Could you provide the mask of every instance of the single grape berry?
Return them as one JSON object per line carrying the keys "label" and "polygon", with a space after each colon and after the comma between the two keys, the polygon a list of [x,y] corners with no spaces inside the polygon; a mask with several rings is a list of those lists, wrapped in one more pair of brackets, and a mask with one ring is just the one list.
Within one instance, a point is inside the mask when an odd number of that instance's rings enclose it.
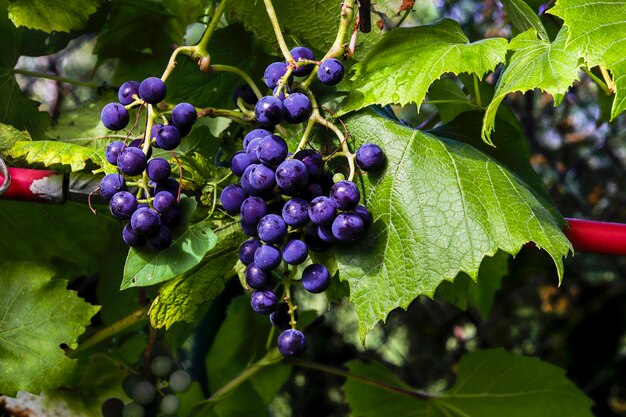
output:
{"label": "single grape berry", "polygon": [[123,83],[118,91],[118,99],[121,104],[125,106],[130,104],[135,101],[134,95],[139,95],[139,89],[140,83],[136,81],[128,81]]}
{"label": "single grape berry", "polygon": [[281,163],[276,169],[275,174],[276,182],[282,193],[288,195],[292,195],[301,190],[307,184],[309,177],[305,164],[299,160],[295,159],[288,159]]}
{"label": "single grape berry", "polygon": [[277,343],[277,347],[280,353],[284,356],[288,357],[295,356],[303,352],[306,346],[304,334],[300,331],[295,329],[287,329],[282,332],[278,337]]}
{"label": "single grape berry", "polygon": [[146,244],[148,248],[155,251],[159,251],[163,250],[167,248],[171,245],[172,241],[172,236],[171,231],[169,227],[162,224],[155,235],[146,239]]}
{"label": "single grape berry", "polygon": [[160,225],[160,218],[156,211],[148,207],[139,208],[132,214],[130,224],[133,230],[139,234],[148,235],[154,234],[158,229]]}
{"label": "single grape berry", "polygon": [[148,103],[152,104],[156,104],[160,102],[166,97],[167,89],[164,83],[160,78],[154,77],[149,77],[142,81],[139,86],[139,95],[142,100]]}
{"label": "single grape berry", "polygon": [[127,404],[126,404],[124,408],[122,413],[122,417],[144,417],[145,415],[145,408],[141,405],[135,402],[131,402]]}
{"label": "single grape berry", "polygon": [[360,200],[360,191],[354,182],[346,180],[342,180],[333,185],[330,191],[329,196],[333,204],[337,209],[344,210],[352,210],[357,206]]}
{"label": "single grape berry", "polygon": [[248,180],[251,186],[258,192],[262,192],[270,190],[276,185],[275,175],[274,171],[270,168],[262,164],[258,164],[252,168],[248,176]]}
{"label": "single grape berry", "polygon": [[151,383],[147,381],[141,381],[135,385],[132,391],[132,397],[135,402],[141,405],[146,405],[151,403],[156,397],[156,391],[155,386]]}
{"label": "single grape berry", "polygon": [[243,149],[247,151],[248,145],[252,140],[257,138],[260,139],[271,134],[268,130],[264,129],[254,129],[247,134],[246,135],[243,140]]}
{"label": "single grape berry", "polygon": [[258,267],[254,262],[249,264],[246,268],[244,272],[244,277],[246,282],[251,288],[256,289],[262,289],[266,287],[269,283],[271,279],[271,274]]}
{"label": "single grape berry", "polygon": [[196,110],[194,106],[188,103],[178,103],[172,111],[171,118],[173,124],[178,128],[183,131],[190,130],[193,125],[197,119],[197,114]]}
{"label": "single grape berry", "polygon": [[122,130],[128,125],[129,121],[129,114],[125,107],[118,103],[110,103],[105,105],[101,113],[101,120],[104,126],[108,129],[115,131]]}
{"label": "single grape berry", "polygon": [[364,228],[364,224],[361,218],[357,214],[347,213],[342,213],[337,216],[333,222],[332,227],[332,233],[338,241],[346,243],[353,242],[362,236]]}
{"label": "single grape berry", "polygon": [[294,93],[286,97],[283,102],[284,110],[284,117],[287,122],[294,124],[302,123],[308,119],[312,112],[312,107],[310,99],[305,94],[299,93]]}
{"label": "single grape berry", "polygon": [[155,182],[161,182],[165,180],[170,177],[171,171],[171,167],[169,163],[166,159],[162,158],[154,158],[147,161],[146,171],[148,178]]}
{"label": "single grape berry", "polygon": [[294,156],[294,159],[302,161],[306,167],[308,174],[311,179],[316,179],[320,177],[324,171],[324,163],[322,157],[320,153],[314,150],[308,149],[298,151]]}
{"label": "single grape berry", "polygon": [[156,376],[161,377],[168,377],[173,370],[174,364],[171,358],[167,356],[156,356],[152,361],[150,365],[151,372]]}
{"label": "single grape berry", "polygon": [[246,154],[251,164],[258,164],[260,161],[258,157],[258,152],[260,142],[263,138],[255,138],[250,141],[247,148],[246,149]]}
{"label": "single grape berry", "polygon": [[330,225],[336,216],[336,210],[335,206],[330,198],[324,196],[320,196],[313,199],[310,204],[308,210],[309,217],[312,222],[317,224],[324,225]]}
{"label": "single grape berry", "polygon": [[[290,326],[291,317],[289,314],[289,307],[287,303],[279,303],[275,311],[271,312],[269,317],[272,325],[277,328],[283,330],[288,329]],[[297,321],[297,309],[294,314]]]}
{"label": "single grape berry", "polygon": [[260,268],[266,271],[271,271],[275,269],[280,265],[281,259],[281,253],[278,248],[272,245],[265,244],[260,247],[256,251],[254,255],[254,263]]}
{"label": "single grape berry", "polygon": [[182,137],[180,132],[178,128],[172,125],[167,125],[161,127],[157,132],[156,138],[156,142],[159,148],[166,150],[172,150],[176,148],[181,142]]}
{"label": "single grape berry", "polygon": [[142,380],[139,376],[131,374],[125,377],[122,382],[122,387],[125,393],[128,397],[131,397],[134,386]]}
{"label": "single grape berry", "polygon": [[178,206],[176,206],[165,214],[161,214],[161,221],[162,225],[169,226],[167,227],[171,228],[175,227],[180,221],[181,217],[181,212]]}
{"label": "single grape berry", "polygon": [[256,239],[250,239],[243,243],[240,247],[238,251],[238,256],[241,262],[246,266],[251,264],[254,260],[256,250],[262,246],[262,243]]}
{"label": "single grape berry", "polygon": [[344,73],[344,68],[342,63],[338,60],[334,58],[329,59],[325,60],[320,64],[317,74],[319,80],[322,84],[330,86],[338,84],[342,80]]}
{"label": "single grape berry", "polygon": [[268,135],[261,139],[260,140],[256,148],[256,154],[260,162],[265,165],[271,167],[275,167],[285,160],[288,152],[288,146],[284,139],[276,135]]}
{"label": "single grape berry", "polygon": [[177,204],[176,197],[171,193],[167,191],[160,191],[154,196],[153,205],[155,210],[160,214],[164,214],[168,212],[174,208]]}
{"label": "single grape berry", "polygon": [[232,158],[230,162],[230,168],[233,173],[237,176],[242,176],[245,170],[251,163],[250,159],[245,151],[240,151],[235,153]]}
{"label": "single grape berry", "polygon": [[255,106],[255,116],[257,121],[264,124],[275,125],[281,122],[284,116],[284,107],[281,100],[272,96],[264,96],[259,100]]}
{"label": "single grape berry", "polygon": [[[274,62],[267,67],[264,73],[264,81],[267,87],[273,90],[277,85],[282,77],[286,74],[287,69],[287,65],[282,62]],[[289,85],[293,80],[292,75],[288,83]]]}
{"label": "single grape berry", "polygon": [[[290,52],[295,61],[297,62],[301,59],[313,61],[315,59],[312,51],[305,47],[300,46],[293,48]],[[312,72],[315,65],[311,64],[295,67],[292,73],[296,76],[306,76]]]}
{"label": "single grape berry", "polygon": [[242,222],[255,227],[263,217],[267,214],[268,210],[266,202],[262,198],[252,196],[245,199],[241,205],[240,209]]}
{"label": "single grape berry", "polygon": [[274,311],[277,307],[278,303],[278,298],[274,292],[270,290],[259,290],[252,293],[251,298],[251,306],[254,311],[260,314],[269,314]]}
{"label": "single grape berry", "polygon": [[190,387],[192,382],[191,377],[189,373],[183,370],[178,370],[173,372],[169,380],[169,385],[172,390],[177,393],[187,391]]}
{"label": "single grape berry", "polygon": [[260,239],[265,242],[277,244],[283,241],[287,232],[287,226],[282,217],[274,214],[269,214],[260,219],[257,228],[257,232]]}
{"label": "single grape berry", "polygon": [[252,186],[249,181],[249,174],[251,171],[256,165],[257,164],[251,164],[245,169],[243,174],[242,175],[240,180],[240,184],[245,193],[250,196],[258,196],[256,195],[262,194],[258,191],[253,187]]}
{"label": "single grape berry", "polygon": [[323,187],[318,183],[314,183],[310,182],[302,189],[300,195],[305,199],[309,201],[324,194],[323,189]]}
{"label": "single grape berry", "polygon": [[373,171],[379,168],[383,165],[385,159],[384,154],[382,150],[378,145],[372,143],[368,143],[363,145],[357,150],[356,155],[356,163],[362,170],[367,171]]}
{"label": "single grape berry", "polygon": [[305,233],[304,240],[309,250],[316,252],[322,252],[328,250],[333,245],[322,241],[319,236],[318,229],[318,225],[312,224],[305,229]]}
{"label": "single grape berry", "polygon": [[284,101],[286,97],[286,94],[290,94],[290,90],[288,86],[283,86],[279,92],[279,88],[278,86],[273,89],[272,94],[272,95],[276,97],[282,101]]}
{"label": "single grape berry", "polygon": [[305,225],[309,222],[309,218],[308,211],[309,204],[306,200],[299,198],[292,198],[283,206],[282,211],[282,216],[285,223],[291,226],[296,227],[300,227]]}
{"label": "single grape berry", "polygon": [[122,238],[126,245],[133,247],[140,247],[145,245],[145,236],[139,234],[135,231],[134,231],[131,226],[129,222],[124,228],[122,232]]}
{"label": "single grape berry", "polygon": [[102,416],[105,417],[121,417],[124,407],[124,402],[119,398],[109,398],[104,401],[101,408]]}
{"label": "single grape berry", "polygon": [[109,202],[110,200],[117,192],[126,190],[126,185],[124,177],[118,174],[107,174],[100,182],[99,191],[101,195],[106,202]]}
{"label": "single grape berry", "polygon": [[241,98],[243,102],[249,105],[255,105],[258,99],[251,87],[247,84],[241,84],[234,89],[231,97],[234,105],[237,106],[238,104],[238,99]]}
{"label": "single grape berry", "polygon": [[121,150],[117,159],[118,167],[122,173],[131,176],[135,176],[141,174],[145,170],[147,163],[147,158],[141,149],[129,146]]}
{"label": "single grape berry", "polygon": [[283,248],[282,253],[282,257],[287,264],[294,265],[298,265],[305,261],[308,256],[308,249],[306,244],[301,240],[297,239],[293,239],[286,243]]}
{"label": "single grape berry", "polygon": [[360,217],[363,222],[364,226],[366,226],[372,223],[372,216],[368,209],[365,206],[361,205],[357,205],[357,207],[353,210],[356,215]]}
{"label": "single grape berry", "polygon": [[317,232],[318,236],[322,242],[326,243],[331,244],[336,242],[336,238],[334,236],[330,227],[318,225],[317,228]]}
{"label": "single grape berry", "polygon": [[154,193],[156,194],[162,191],[167,191],[174,195],[174,196],[178,196],[180,187],[179,182],[172,178],[166,178],[163,182],[158,182],[154,188]]}
{"label": "single grape berry", "polygon": [[108,144],[105,150],[105,157],[109,163],[113,165],[117,165],[117,160],[119,153],[127,146],[123,142],[119,141],[115,141]]}
{"label": "single grape berry", "polygon": [[137,208],[137,201],[134,195],[126,191],[120,191],[113,195],[109,203],[110,211],[113,216],[119,219],[129,219]]}
{"label": "single grape berry", "polygon": [[304,269],[302,277],[302,284],[306,290],[312,293],[320,293],[327,289],[330,284],[331,277],[329,272],[325,266],[320,264],[311,264]]}
{"label": "single grape berry", "polygon": [[247,196],[241,186],[236,184],[230,184],[224,188],[221,194],[220,199],[222,205],[226,211],[232,214],[239,212],[242,204]]}
{"label": "single grape berry", "polygon": [[254,237],[258,237],[256,225],[252,225],[241,221],[240,226],[242,230],[247,236]]}
{"label": "single grape berry", "polygon": [[176,414],[180,407],[180,401],[174,394],[169,394],[164,396],[161,400],[160,405],[160,409],[163,414],[168,415],[172,415]]}

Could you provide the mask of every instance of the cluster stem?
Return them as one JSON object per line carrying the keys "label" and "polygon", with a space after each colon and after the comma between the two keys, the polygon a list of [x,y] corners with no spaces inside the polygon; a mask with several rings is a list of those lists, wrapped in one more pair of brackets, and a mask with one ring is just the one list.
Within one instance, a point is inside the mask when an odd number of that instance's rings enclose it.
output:
{"label": "cluster stem", "polygon": [[285,41],[283,36],[277,16],[273,5],[271,0],[264,0],[265,7],[275,33],[275,35],[282,53],[289,64],[294,64],[295,62]]}

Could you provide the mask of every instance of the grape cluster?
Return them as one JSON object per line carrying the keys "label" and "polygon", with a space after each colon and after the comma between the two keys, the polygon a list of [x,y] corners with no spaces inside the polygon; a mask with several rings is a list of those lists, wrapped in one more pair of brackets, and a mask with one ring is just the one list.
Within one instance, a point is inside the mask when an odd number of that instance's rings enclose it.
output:
{"label": "grape cluster", "polygon": [[123,400],[115,397],[107,399],[102,406],[102,417],[128,417],[175,416],[180,407],[180,401],[176,394],[184,392],[190,388],[192,381],[190,374],[182,369],[178,369],[174,360],[168,356],[156,356],[151,362],[149,368],[149,378],[142,378],[137,374],[132,374],[126,377],[122,384],[125,394],[133,400],[125,404]]}
{"label": "grape cluster", "polygon": [[[180,211],[178,205],[179,183],[171,177],[171,166],[165,158],[151,158],[152,146],[165,150],[174,150],[190,131],[197,118],[196,109],[190,103],[178,103],[169,113],[170,117],[165,123],[152,126],[150,134],[150,143],[145,144],[143,139],[136,139],[127,144],[118,140],[108,144],[105,151],[105,157],[110,164],[117,166],[119,173],[108,174],[101,180],[99,190],[102,197],[109,205],[111,215],[122,220],[130,220],[123,230],[122,237],[125,243],[132,247],[146,246],[153,250],[163,250],[170,246],[172,239],[171,228],[180,221]],[[159,103],[165,98],[167,90],[163,81],[155,77],[150,77],[141,82],[131,81],[123,83],[118,92],[119,102],[106,104],[101,113],[102,123],[109,129],[117,131],[123,129],[128,125],[130,118],[128,109],[145,103],[155,105]],[[127,188],[131,185],[140,185],[138,195],[133,195]],[[127,184],[127,178],[141,176],[139,181]]]}

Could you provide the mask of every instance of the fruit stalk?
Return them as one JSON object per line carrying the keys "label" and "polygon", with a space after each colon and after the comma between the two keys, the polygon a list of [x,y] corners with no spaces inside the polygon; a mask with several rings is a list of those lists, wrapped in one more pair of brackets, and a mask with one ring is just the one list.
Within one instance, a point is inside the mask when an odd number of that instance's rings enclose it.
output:
{"label": "fruit stalk", "polygon": [[288,63],[293,64],[295,63],[295,61],[291,54],[290,50],[287,46],[282,33],[279,22],[271,0],[264,0],[265,5],[268,16],[272,24],[275,34],[277,40],[282,53]]}

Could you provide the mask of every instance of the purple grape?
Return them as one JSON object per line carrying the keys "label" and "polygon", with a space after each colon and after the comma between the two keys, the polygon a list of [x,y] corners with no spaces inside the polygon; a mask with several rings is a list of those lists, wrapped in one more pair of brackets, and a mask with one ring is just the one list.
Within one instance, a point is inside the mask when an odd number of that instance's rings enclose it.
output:
{"label": "purple grape", "polygon": [[248,176],[248,180],[250,184],[253,188],[259,192],[262,192],[270,190],[276,185],[275,175],[273,169],[260,164],[253,167]]}
{"label": "purple grape", "polygon": [[141,149],[129,146],[123,149],[120,153],[117,160],[120,171],[124,174],[131,176],[135,176],[141,174],[145,170],[147,163],[147,158]]}
{"label": "purple grape", "polygon": [[154,196],[153,205],[155,210],[161,214],[167,213],[173,209],[177,204],[176,198],[173,194],[168,191],[160,191]]}
{"label": "purple grape", "polygon": [[324,196],[320,196],[312,200],[309,206],[308,211],[309,217],[312,222],[321,225],[330,225],[336,217],[336,211],[335,207],[330,198]]}
{"label": "purple grape", "polygon": [[[287,69],[287,65],[282,62],[274,62],[267,67],[264,73],[264,81],[267,87],[273,90],[277,85],[282,77],[286,74]],[[288,84],[290,84],[293,80],[293,76],[290,76]]]}
{"label": "purple grape", "polygon": [[258,157],[258,151],[261,138],[254,138],[249,142],[247,147],[246,150],[246,154],[251,164],[258,164],[260,161]]}
{"label": "purple grape", "polygon": [[224,188],[221,194],[220,199],[222,205],[227,212],[233,214],[239,212],[242,205],[247,196],[242,187],[236,184],[230,184]]}
{"label": "purple grape", "polygon": [[286,86],[284,86],[278,91],[279,86],[278,88],[278,86],[273,89],[272,95],[276,97],[282,101],[284,101],[286,97],[285,95],[286,93],[288,94],[290,93],[290,89]]}
{"label": "purple grape", "polygon": [[243,189],[247,195],[254,196],[258,195],[261,193],[258,191],[253,187],[251,185],[249,181],[249,175],[252,170],[256,165],[257,164],[250,164],[244,171],[241,177],[240,184]]}
{"label": "purple grape", "polygon": [[157,183],[154,189],[155,195],[161,191],[165,191],[169,192],[175,196],[178,196],[180,186],[178,182],[174,179],[169,177],[162,181]]}
{"label": "purple grape", "polygon": [[305,230],[305,236],[304,240],[307,246],[311,251],[318,252],[322,252],[328,250],[333,245],[328,243],[323,242],[319,237],[318,230],[318,226],[314,224],[309,226]]}
{"label": "purple grape", "polygon": [[241,262],[246,266],[251,264],[254,260],[256,250],[262,246],[262,243],[256,239],[250,239],[243,243],[240,247],[238,251],[238,256]]}
{"label": "purple grape", "polygon": [[230,162],[230,168],[233,173],[237,176],[242,176],[245,170],[251,163],[251,162],[247,155],[246,151],[240,151],[235,153],[232,158]]}
{"label": "purple grape", "polygon": [[120,191],[113,195],[109,203],[110,211],[113,216],[119,219],[129,219],[137,208],[137,201],[135,197],[130,193],[126,191]]}
{"label": "purple grape", "polygon": [[284,117],[287,122],[294,124],[302,123],[308,119],[312,112],[312,107],[310,99],[305,94],[299,93],[294,93],[286,97],[283,102],[284,110]]}
{"label": "purple grape", "polygon": [[295,159],[288,159],[281,163],[276,169],[275,176],[277,184],[283,194],[290,195],[294,194],[304,187],[305,187],[309,179],[309,175],[306,168],[305,164],[299,160]]}
{"label": "purple grape", "polygon": [[357,206],[354,210],[354,214],[358,215],[360,217],[363,222],[364,226],[366,226],[372,223],[372,216],[368,209],[365,206],[361,205],[357,205]]}
{"label": "purple grape", "polygon": [[308,212],[309,204],[306,200],[299,198],[291,198],[283,207],[282,212],[282,216],[286,224],[295,227],[300,227],[306,225],[309,221],[309,217]]}
{"label": "purple grape", "polygon": [[284,261],[288,264],[293,265],[298,265],[302,263],[307,259],[308,255],[308,250],[307,246],[303,240],[295,239],[291,240],[284,245],[282,252],[282,257]]}
{"label": "purple grape", "polygon": [[178,103],[172,111],[171,118],[173,124],[178,128],[183,131],[190,130],[193,125],[197,119],[197,114],[196,110],[194,106],[188,103]]}
{"label": "purple grape", "polygon": [[256,154],[260,162],[269,167],[275,167],[285,160],[288,152],[288,146],[284,139],[276,135],[268,135],[261,139],[260,140],[256,148]]}
{"label": "purple grape", "polygon": [[105,157],[109,163],[113,165],[117,165],[117,159],[120,152],[127,146],[123,142],[119,141],[115,141],[108,144],[105,150]]}
{"label": "purple grape", "polygon": [[251,105],[255,105],[258,99],[251,87],[247,84],[241,84],[234,89],[232,95],[232,100],[234,105],[237,106],[238,99],[240,96],[245,104]]}
{"label": "purple grape", "polygon": [[147,103],[156,104],[160,102],[166,97],[167,89],[164,83],[160,78],[154,77],[149,77],[142,81],[139,87],[139,95],[141,99]]}
{"label": "purple grape", "polygon": [[114,131],[118,131],[124,129],[128,125],[129,121],[129,116],[128,112],[125,107],[118,103],[110,103],[105,105],[101,113],[101,120],[103,124],[106,128]]}
{"label": "purple grape", "polygon": [[129,222],[124,228],[122,234],[123,241],[130,247],[140,247],[145,245],[145,237],[141,235],[134,231]]}
{"label": "purple grape", "polygon": [[156,142],[161,149],[168,150],[172,150],[176,148],[180,144],[181,140],[181,134],[178,128],[172,125],[167,125],[160,128],[157,132],[156,138]]}
{"label": "purple grape", "polygon": [[241,221],[240,226],[242,230],[247,236],[254,237],[258,237],[256,225],[251,225]]}
{"label": "purple grape", "polygon": [[[289,328],[291,319],[291,317],[289,314],[289,307],[287,303],[279,303],[275,311],[270,314],[270,321],[273,326],[282,330]],[[297,309],[294,313],[294,315],[297,314]]]}
{"label": "purple grape", "polygon": [[[139,139],[135,139],[131,141],[128,145],[128,147],[133,147],[139,149],[143,151],[144,140],[145,139],[141,138]],[[152,154],[152,148],[150,147],[147,154],[147,159],[150,159]]]}
{"label": "purple grape", "polygon": [[126,190],[126,185],[125,180],[122,175],[116,174],[107,174],[100,182],[100,194],[106,202],[109,202],[111,199],[117,192]]}
{"label": "purple grape", "polygon": [[360,191],[354,182],[345,180],[341,180],[332,186],[329,196],[335,207],[341,210],[352,210],[357,206],[360,200]]}
{"label": "purple grape", "polygon": [[342,213],[337,216],[333,222],[332,227],[332,233],[338,241],[346,243],[354,241],[361,237],[364,229],[364,225],[362,219],[357,214],[347,213]]}
{"label": "purple grape", "polygon": [[[313,52],[309,49],[305,47],[300,46],[293,48],[290,52],[295,61],[297,62],[301,59],[308,60],[312,61],[315,60]],[[296,76],[306,76],[310,74],[314,68],[314,64],[306,64],[308,65],[300,66],[294,69],[292,73]]]}
{"label": "purple grape", "polygon": [[240,207],[241,217],[242,222],[255,227],[255,229],[261,219],[267,214],[268,210],[267,205],[264,200],[258,197],[247,197],[243,202]]}
{"label": "purple grape", "polygon": [[172,236],[171,231],[169,227],[162,224],[159,228],[157,233],[153,236],[146,239],[146,243],[149,248],[156,251],[160,251],[166,249],[171,245],[172,241]]}
{"label": "purple grape", "polygon": [[156,211],[146,207],[142,207],[137,209],[132,215],[130,220],[130,224],[133,230],[139,234],[146,235],[150,235],[155,233],[158,229],[160,225],[160,218]]}
{"label": "purple grape", "polygon": [[278,337],[277,342],[277,347],[279,351],[282,355],[286,357],[290,357],[298,355],[304,351],[306,347],[306,343],[304,334],[300,331],[295,329],[287,329],[281,333]]}
{"label": "purple grape", "polygon": [[268,130],[264,129],[254,129],[247,134],[246,135],[243,140],[243,149],[246,150],[250,141],[256,138],[260,139],[271,134]]}
{"label": "purple grape", "polygon": [[270,243],[278,244],[284,240],[287,232],[287,226],[282,217],[274,214],[269,214],[260,219],[257,228],[257,232],[261,240]]}
{"label": "purple grape", "polygon": [[118,91],[118,99],[121,104],[125,106],[130,104],[134,102],[136,98],[133,98],[133,95],[139,95],[139,88],[140,84],[136,81],[127,81],[121,85]]}
{"label": "purple grape", "polygon": [[357,150],[356,155],[356,163],[362,170],[367,171],[373,171],[379,168],[383,165],[385,158],[384,154],[382,150],[378,145],[372,143],[368,143],[363,145]]}
{"label": "purple grape", "polygon": [[101,409],[101,413],[103,417],[123,417],[124,402],[120,398],[112,397],[106,399],[103,403]]}
{"label": "purple grape", "polygon": [[302,161],[306,167],[310,179],[316,179],[320,177],[324,171],[324,162],[320,153],[314,150],[305,149],[299,151],[294,155],[294,159]]}
{"label": "purple grape", "polygon": [[147,162],[146,171],[148,178],[157,183],[161,182],[167,179],[171,174],[171,167],[169,163],[166,159],[162,158],[153,158]]}
{"label": "purple grape", "polygon": [[327,289],[330,284],[331,277],[329,272],[325,266],[320,264],[313,264],[308,266],[304,269],[301,282],[306,290],[312,293],[320,293]]}
{"label": "purple grape", "polygon": [[176,206],[166,213],[161,214],[161,223],[171,228],[172,228],[179,224],[181,217],[180,207]]}
{"label": "purple grape", "polygon": [[258,267],[253,261],[247,266],[245,270],[244,275],[247,285],[254,289],[262,289],[266,287],[269,283],[271,278],[271,274]]}
{"label": "purple grape", "polygon": [[334,58],[330,58],[323,61],[320,65],[318,69],[317,75],[319,80],[322,84],[330,86],[338,84],[342,80],[344,73],[344,68],[342,63],[338,60]]}
{"label": "purple grape", "polygon": [[256,250],[254,257],[254,263],[260,268],[266,271],[271,271],[275,269],[280,265],[281,259],[281,254],[279,250],[275,246],[265,244]]}
{"label": "purple grape", "polygon": [[[154,123],[151,129],[151,134],[150,138],[152,142],[153,138],[155,140],[158,133],[158,130],[164,126],[163,124]],[[154,143],[153,141],[152,146],[159,148],[158,144],[155,141]]]}
{"label": "purple grape", "polygon": [[335,243],[337,239],[334,236],[330,227],[322,226],[318,225],[317,228],[317,232],[318,236],[322,242],[330,244]]}
{"label": "purple grape", "polygon": [[259,100],[255,106],[255,116],[257,121],[264,124],[275,125],[281,122],[284,116],[284,107],[281,100],[272,96],[264,96]]}
{"label": "purple grape", "polygon": [[278,298],[274,292],[270,290],[259,290],[252,293],[251,298],[251,306],[254,311],[260,314],[269,314],[275,310],[276,310],[278,303]]}
{"label": "purple grape", "polygon": [[311,200],[324,194],[322,186],[318,183],[310,183],[305,186],[301,192],[301,196],[307,200]]}

